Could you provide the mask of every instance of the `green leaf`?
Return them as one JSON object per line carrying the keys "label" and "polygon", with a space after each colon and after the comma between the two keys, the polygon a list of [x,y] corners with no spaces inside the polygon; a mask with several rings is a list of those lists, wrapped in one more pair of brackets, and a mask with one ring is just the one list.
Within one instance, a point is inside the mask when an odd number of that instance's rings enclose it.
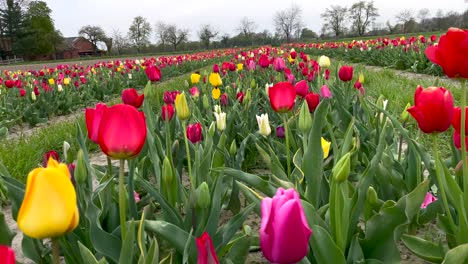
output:
{"label": "green leaf", "polygon": [[1,210],[3,210],[0,208],[0,245],[4,245],[11,246],[11,243],[15,235],[16,234],[12,232],[6,223],[4,214]]}
{"label": "green leaf", "polygon": [[359,243],[358,236],[358,234],[356,234],[352,240],[350,245],[347,257],[347,262],[348,264],[361,263],[366,263],[365,257],[361,247]]}
{"label": "green leaf", "polygon": [[220,251],[222,247],[226,246],[231,240],[235,234],[242,226],[244,222],[253,209],[257,204],[250,204],[233,217],[231,218],[229,222],[223,225],[213,237],[213,242],[216,252]]}
{"label": "green leaf", "polygon": [[145,260],[145,264],[158,264],[159,262],[159,246],[156,238],[154,237],[152,241]]}
{"label": "green leaf", "polygon": [[96,263],[96,264],[100,263],[98,261],[90,250],[79,241],[78,242],[79,248],[81,256],[83,263],[87,263],[91,264]]}
{"label": "green leaf", "polygon": [[467,263],[468,259],[468,244],[462,244],[448,251],[444,259],[443,264],[462,263]]}
{"label": "green leaf", "polygon": [[125,238],[123,245],[121,249],[119,261],[120,264],[132,264],[133,262],[133,257],[135,245],[134,246],[135,238],[135,233],[136,221],[131,221],[128,228],[126,237]]}
{"label": "green leaf", "polygon": [[228,176],[234,177],[236,180],[241,181],[265,194],[266,195],[270,197],[274,196],[278,187],[275,186],[269,181],[264,180],[260,177],[256,175],[252,174],[246,173],[242,171],[229,168],[222,168],[223,172]]}
{"label": "green leaf", "polygon": [[346,261],[343,253],[335,243],[332,239],[329,233],[325,229],[318,225],[313,225],[312,227],[313,233],[311,237],[310,243],[315,259],[317,263],[325,263],[342,264],[346,263]]}
{"label": "green leaf", "polygon": [[402,241],[409,250],[414,254],[421,258],[434,263],[439,263],[443,261],[444,253],[440,251],[440,249],[438,245],[429,241],[423,239],[416,236],[409,235],[403,234],[401,238]]}

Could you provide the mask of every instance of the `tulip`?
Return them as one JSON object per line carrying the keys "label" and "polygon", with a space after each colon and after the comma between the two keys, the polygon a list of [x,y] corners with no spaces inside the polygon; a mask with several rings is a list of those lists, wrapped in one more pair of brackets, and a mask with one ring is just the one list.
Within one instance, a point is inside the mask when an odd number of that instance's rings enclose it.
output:
{"label": "tulip", "polygon": [[277,126],[276,129],[276,136],[279,138],[284,138],[285,136],[285,128],[282,126]]}
{"label": "tulip", "polygon": [[237,71],[242,71],[243,69],[243,64],[242,63],[238,63],[237,66]]}
{"label": "tulip", "polygon": [[9,247],[5,245],[0,245],[0,263],[3,264],[16,264],[15,255],[14,250]]}
{"label": "tulip", "polygon": [[173,106],[169,104],[170,105],[165,104],[167,105],[163,105],[161,108],[162,119],[165,121],[171,121],[174,115],[175,111]]}
{"label": "tulip", "polygon": [[278,57],[274,59],[273,64],[274,69],[278,72],[280,72],[284,70],[285,70],[285,63],[283,59],[279,57]]}
{"label": "tulip", "polygon": [[155,82],[159,81],[161,77],[161,73],[158,67],[155,66],[151,64],[145,68],[145,72],[148,78],[151,82]]}
{"label": "tulip", "polygon": [[53,150],[51,150],[47,152],[43,155],[43,167],[46,167],[50,158],[52,157],[53,158],[56,160],[59,160],[59,156],[57,152]]}
{"label": "tulip", "polygon": [[184,93],[181,93],[177,95],[175,99],[175,107],[177,114],[178,118],[183,121],[184,120],[188,119],[190,116],[190,110],[188,106],[187,100]]}
{"label": "tulip", "polygon": [[63,81],[64,86],[65,85],[69,85],[70,83],[70,78],[64,78]]}
{"label": "tulip", "polygon": [[269,124],[268,115],[267,113],[259,116],[258,115],[256,116],[258,125],[259,127],[259,133],[265,137],[270,135],[271,133],[271,129]]}
{"label": "tulip", "polygon": [[193,124],[191,124],[187,126],[186,134],[188,139],[194,144],[197,143],[202,140],[202,130],[201,123],[197,122],[199,123]]}
{"label": "tulip", "polygon": [[8,88],[13,88],[15,85],[15,81],[10,79],[5,81],[5,86]]}
{"label": "tulip", "polygon": [[[452,121],[452,125],[456,131],[460,132],[458,133],[462,132],[461,123],[461,116],[462,112],[460,107],[456,107],[454,110],[454,115]],[[465,126],[464,131],[465,135],[468,135],[468,122],[465,122]],[[468,114],[468,107],[465,108],[465,113]],[[468,116],[467,114],[466,116]]]}
{"label": "tulip", "polygon": [[296,95],[301,96],[299,97],[305,98],[306,96],[309,92],[309,88],[307,82],[308,81],[302,80],[297,83],[296,83],[295,87]]}
{"label": "tulip", "polygon": [[216,87],[212,89],[212,97],[214,100],[218,100],[220,98],[221,94],[221,92],[219,88]]}
{"label": "tulip", "polygon": [[220,76],[219,73],[211,73],[209,77],[209,81],[212,86],[215,87],[220,87],[222,85],[222,81]]}
{"label": "tulip", "polygon": [[200,92],[198,88],[196,87],[192,87],[189,91],[192,97],[198,98],[200,94]]}
{"label": "tulip", "polygon": [[326,69],[324,75],[325,79],[328,80],[329,80],[330,72],[330,70],[328,69]]}
{"label": "tulip", "polygon": [[329,68],[331,63],[330,64],[330,60],[329,57],[323,55],[319,57],[318,62],[319,66],[322,68]]}
{"label": "tulip", "polygon": [[339,70],[338,76],[341,81],[346,82],[351,81],[353,77],[353,67],[351,66],[342,66]]}
{"label": "tulip", "polygon": [[276,195],[272,198],[267,197],[263,199],[261,205],[260,245],[262,252],[266,259],[272,263],[286,264],[287,263],[296,263],[303,259],[307,254],[308,250],[308,244],[312,231],[309,227],[301,203],[298,193],[293,189],[284,190],[283,188],[278,188]]}
{"label": "tulip", "polygon": [[242,104],[243,101],[245,96],[243,92],[239,92],[236,94],[236,98],[239,102],[240,103]]}
{"label": "tulip", "polygon": [[52,78],[48,79],[49,86],[50,85],[54,85],[55,84],[55,80]]}
{"label": "tulip", "polygon": [[425,133],[440,132],[444,132],[449,128],[454,116],[454,111],[452,94],[449,91],[442,87],[431,87],[424,89],[419,85],[415,91],[414,100],[415,105],[411,107],[407,110],[416,120],[420,129]]}
{"label": "tulip", "polygon": [[269,100],[270,98],[270,104],[273,110],[280,113],[284,113],[289,111],[293,108],[295,103],[296,91],[294,87],[291,83],[287,82],[281,82],[276,84],[268,90]]}
{"label": "tulip", "polygon": [[222,112],[220,113],[214,112],[215,117],[216,119],[217,129],[220,131],[224,131],[226,127],[226,113]]}
{"label": "tulip", "polygon": [[139,192],[138,194],[135,190],[134,193],[134,199],[137,204],[141,199],[140,198]]}
{"label": "tulip", "polygon": [[318,94],[311,92],[305,97],[309,110],[309,112],[314,112],[317,107],[320,101],[320,99],[319,94]]}
{"label": "tulip", "polygon": [[131,159],[136,157],[140,152],[145,142],[147,133],[145,116],[143,112],[138,112],[135,107],[123,104],[118,104],[108,108],[103,114],[101,120],[98,132],[98,143],[102,151],[111,158],[118,159]]}
{"label": "tulip", "polygon": [[75,189],[70,179],[70,174],[67,165],[50,158],[46,168],[37,168],[31,171],[28,176],[24,198],[18,213],[17,220],[18,226],[21,231],[28,236],[36,239],[51,238],[55,238],[72,231],[76,228],[79,222],[79,215]]}
{"label": "tulip", "polygon": [[324,84],[321,88],[320,93],[322,98],[331,98],[332,96],[332,94],[328,87],[325,85]]}
{"label": "tulip", "polygon": [[223,93],[220,98],[220,102],[222,106],[227,106],[228,104],[228,97],[227,93]]}
{"label": "tulip", "polygon": [[219,263],[211,238],[207,232],[205,231],[201,236],[196,238],[197,249],[198,251],[198,256],[197,263],[200,264],[219,264]]}
{"label": "tulip", "polygon": [[455,28],[449,28],[446,34],[441,36],[438,44],[430,46],[424,51],[429,60],[441,67],[448,78],[468,78],[468,30],[466,30]]}
{"label": "tulip", "polygon": [[129,88],[122,91],[122,100],[124,104],[130,105],[136,108],[140,108],[143,102],[144,98],[144,94],[143,94],[139,96],[135,88]]}
{"label": "tulip", "polygon": [[321,139],[321,143],[323,154],[324,157],[322,158],[326,159],[329,155],[330,148],[331,146],[331,142],[328,141],[322,137]]}
{"label": "tulip", "polygon": [[26,95],[26,90],[22,88],[18,91],[20,92],[20,96],[23,97]]}
{"label": "tulip", "polygon": [[220,69],[219,71],[219,65],[218,64],[214,64],[213,67],[213,72],[215,73],[219,73]]}
{"label": "tulip", "polygon": [[[459,131],[455,130],[454,129],[453,138],[453,142],[456,148],[460,150],[462,146],[461,145],[461,136]],[[468,137],[465,137],[465,148],[468,149]]]}
{"label": "tulip", "polygon": [[191,80],[192,85],[197,84],[200,80],[201,75],[197,72],[193,73],[192,73],[190,78]]}
{"label": "tulip", "polygon": [[270,63],[269,58],[268,60],[268,56],[267,56],[263,54],[259,57],[258,63],[260,66],[260,67],[264,69],[269,67]]}
{"label": "tulip", "polygon": [[426,208],[428,205],[436,201],[437,201],[437,197],[433,196],[430,192],[427,192],[424,200],[420,207],[422,209]]}
{"label": "tulip", "polygon": [[90,108],[86,108],[85,113],[86,124],[88,132],[88,138],[95,143],[98,143],[98,132],[101,120],[103,114],[108,108],[105,104],[99,103],[97,103],[95,109]]}

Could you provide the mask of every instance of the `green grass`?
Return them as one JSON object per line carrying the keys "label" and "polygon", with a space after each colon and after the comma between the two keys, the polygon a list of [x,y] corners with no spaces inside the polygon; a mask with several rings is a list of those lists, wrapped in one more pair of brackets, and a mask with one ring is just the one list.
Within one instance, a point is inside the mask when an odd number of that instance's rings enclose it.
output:
{"label": "green grass", "polygon": [[[5,139],[0,142],[0,159],[13,177],[24,182],[28,174],[31,170],[41,165],[43,154],[50,150],[55,150],[63,159],[63,142],[67,141],[71,146],[69,153],[70,157],[74,159],[79,148],[77,138],[76,124],[80,125],[85,135],[87,133],[84,114],[76,118],[50,125],[46,127],[39,129],[33,134],[29,136],[23,136],[16,139]],[[178,77],[159,83],[157,87],[163,91],[170,90],[181,90],[184,86],[185,80],[189,80],[191,72]],[[87,145],[89,152],[95,152],[99,150],[98,145],[88,140]],[[120,97],[117,97],[106,103],[109,105],[120,103]],[[199,69],[199,71],[208,71],[212,66],[208,66]]]}

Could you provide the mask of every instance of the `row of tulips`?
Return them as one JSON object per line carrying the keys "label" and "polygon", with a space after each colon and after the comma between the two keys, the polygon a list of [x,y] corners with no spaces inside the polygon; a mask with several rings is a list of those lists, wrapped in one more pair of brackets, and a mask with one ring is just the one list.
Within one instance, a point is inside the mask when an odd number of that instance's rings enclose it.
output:
{"label": "row of tulips", "polygon": [[120,60],[96,63],[88,66],[63,64],[53,68],[46,68],[39,70],[13,71],[5,71],[0,74],[0,120],[0,126],[9,127],[15,124],[26,122],[32,125],[46,121],[51,116],[63,115],[71,113],[96,101],[106,101],[121,92],[123,88],[132,87],[140,87],[146,83],[147,76],[153,81],[158,81],[161,77],[161,71],[166,79],[190,72],[213,63],[213,59],[231,55],[239,51],[235,49],[230,49],[166,57]]}
{"label": "row of tulips", "polygon": [[[24,255],[37,263],[52,262],[62,254],[67,263],[247,263],[249,252],[260,249],[267,260],[273,263],[399,263],[401,259],[397,245],[400,240],[416,255],[431,262],[462,263],[466,260],[466,188],[468,184],[466,152],[454,149],[450,162],[463,168],[450,170],[437,154],[437,134],[448,129],[452,122],[460,135],[461,149],[466,149],[465,135],[460,128],[466,119],[466,110],[456,116],[451,94],[447,88],[416,88],[414,105],[397,118],[385,110],[389,102],[382,97],[377,100],[367,97],[364,76],[358,76],[351,66],[333,65],[328,57],[323,56],[315,60],[303,53],[287,49],[263,47],[236,55],[229,61],[214,65],[211,73],[193,73],[190,79],[191,87],[178,87],[161,95],[152,81],[147,82],[142,106],[137,92],[125,91],[122,96],[123,103],[108,107],[102,104],[86,110],[87,135],[77,126],[80,151],[70,174],[64,165],[49,157],[48,166],[31,171],[25,186],[11,178],[5,168],[0,168],[0,177],[5,181],[12,204],[14,218],[25,235],[22,242]],[[439,43],[426,50],[430,59],[441,66],[445,72],[463,80],[467,78],[462,67],[446,55],[463,51],[452,48],[467,42],[468,32],[451,28]],[[423,132],[435,134],[433,158],[404,128],[411,114]],[[414,235],[415,230],[435,220],[447,236],[447,241],[427,241]],[[91,166],[85,142],[89,139],[96,143],[109,159],[108,167]],[[261,221],[259,231],[245,220],[253,213]],[[0,234],[10,234],[9,230],[0,216]],[[52,237],[52,256],[48,252],[49,245],[39,239]],[[451,173],[461,169],[463,176],[456,178]],[[118,168],[112,165],[111,158],[120,160]],[[45,209],[36,204],[49,204]],[[452,118],[460,115],[460,122]],[[96,187],[92,179],[100,181]],[[9,235],[5,244],[12,242]]]}
{"label": "row of tulips", "polygon": [[438,36],[434,35],[429,36],[419,35],[419,36],[387,38],[389,37],[381,37],[373,39],[363,40],[356,40],[344,42],[306,43],[294,43],[287,46],[303,51],[312,56],[326,55],[336,59],[357,63],[363,63],[367,65],[372,65],[384,67],[389,67],[400,70],[407,70],[415,72],[441,76],[443,73],[440,68],[436,66],[427,59],[424,53],[426,48],[435,44],[438,40]]}

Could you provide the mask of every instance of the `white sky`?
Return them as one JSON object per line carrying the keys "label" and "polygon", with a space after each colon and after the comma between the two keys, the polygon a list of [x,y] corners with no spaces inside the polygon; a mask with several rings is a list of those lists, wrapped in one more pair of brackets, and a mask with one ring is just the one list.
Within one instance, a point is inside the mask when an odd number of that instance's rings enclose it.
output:
{"label": "white sky", "polygon": [[[52,11],[52,16],[58,29],[62,32],[65,37],[77,36],[80,28],[85,25],[100,25],[110,36],[115,28],[126,34],[134,17],[139,15],[145,17],[153,28],[158,19],[167,23],[175,23],[180,27],[190,29],[190,40],[196,40],[198,31],[201,24],[210,23],[221,33],[227,33],[231,36],[237,34],[236,29],[242,17],[246,16],[255,22],[257,26],[256,32],[266,29],[273,33],[273,15],[279,10],[288,8],[293,3],[301,7],[303,11],[303,21],[305,26],[319,33],[323,22],[320,16],[329,5],[337,5],[348,6],[357,1],[331,0],[326,1],[322,0],[295,1],[287,0],[195,0],[135,0],[131,1],[125,0],[46,0]],[[437,10],[462,12],[468,8],[468,3],[464,0],[375,0],[374,4],[378,8],[380,16],[376,21],[384,23],[388,20],[395,24],[395,15],[405,9],[411,9],[416,16],[420,8],[428,8],[433,16]],[[156,42],[153,34],[150,42]]]}

